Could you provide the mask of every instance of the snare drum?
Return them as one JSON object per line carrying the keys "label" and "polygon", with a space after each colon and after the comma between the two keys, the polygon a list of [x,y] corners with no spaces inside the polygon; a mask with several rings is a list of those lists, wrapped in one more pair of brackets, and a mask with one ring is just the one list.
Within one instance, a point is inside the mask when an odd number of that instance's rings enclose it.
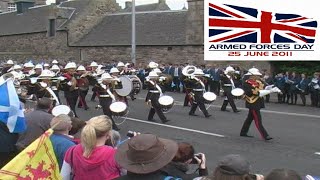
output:
{"label": "snare drum", "polygon": [[110,105],[110,109],[112,113],[113,116],[125,116],[128,112],[128,106],[123,102],[115,102]]}
{"label": "snare drum", "polygon": [[158,100],[158,101],[163,112],[167,112],[168,111],[172,108],[174,104],[174,100],[171,96],[165,95],[161,96]]}
{"label": "snare drum", "polygon": [[244,90],[240,88],[236,88],[232,90],[231,93],[233,96],[239,97],[243,95],[244,94]]}
{"label": "snare drum", "polygon": [[206,104],[210,104],[215,101],[217,97],[215,93],[211,92],[205,92],[203,95],[205,105]]}
{"label": "snare drum", "polygon": [[126,75],[124,76],[120,76],[119,78],[121,81],[122,85],[122,89],[115,89],[116,93],[121,96],[127,96],[131,94],[137,95],[141,90],[142,88],[142,84],[139,78],[135,75]]}

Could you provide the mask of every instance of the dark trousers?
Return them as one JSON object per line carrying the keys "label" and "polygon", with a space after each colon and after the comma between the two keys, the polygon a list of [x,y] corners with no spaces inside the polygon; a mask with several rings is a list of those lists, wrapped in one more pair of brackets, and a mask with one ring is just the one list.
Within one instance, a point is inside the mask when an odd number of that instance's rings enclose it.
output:
{"label": "dark trousers", "polygon": [[240,134],[243,135],[247,134],[249,130],[251,124],[253,120],[254,120],[256,127],[261,135],[262,138],[265,139],[269,136],[262,123],[262,120],[260,110],[253,109],[249,109],[248,115],[246,120],[245,121],[242,127],[241,132]]}
{"label": "dark trousers", "polygon": [[172,91],[180,92],[180,81],[179,77],[173,77],[173,82],[175,85],[172,89]]}
{"label": "dark trousers", "polygon": [[231,108],[232,106],[233,111],[237,111],[237,108],[234,102],[234,99],[231,93],[232,92],[226,91],[225,94],[227,99],[225,99],[221,108],[222,111],[225,111],[228,104],[229,102],[230,104]]}
{"label": "dark trousers", "polygon": [[150,98],[152,107],[149,112],[148,116],[148,120],[152,120],[156,112],[157,114],[162,121],[165,121],[166,119],[165,115],[164,114],[158,101],[158,100],[160,96],[160,94],[158,93],[152,93],[151,97]]}
{"label": "dark trousers", "polygon": [[290,92],[290,96],[291,102],[289,103],[293,104],[297,104],[297,93],[295,92]]}
{"label": "dark trousers", "polygon": [[92,89],[93,93],[91,97],[91,101],[94,101],[95,99],[98,94],[97,89],[98,88],[94,87]]}
{"label": "dark trousers", "polygon": [[79,98],[78,107],[81,107],[87,109],[88,107],[87,103],[86,102],[86,98],[85,100],[87,93],[88,95],[88,90],[79,90]]}
{"label": "dark trousers", "polygon": [[73,111],[76,117],[78,117],[76,113],[76,106],[78,98],[78,90],[73,90],[75,91],[65,91],[65,96],[67,103],[72,111]]}
{"label": "dark trousers", "polygon": [[266,96],[266,102],[269,103],[270,101],[270,95],[266,95],[265,98]]}
{"label": "dark trousers", "polygon": [[303,106],[307,105],[306,104],[306,99],[305,95],[307,95],[303,92],[301,92],[300,95],[301,101],[302,99]]}
{"label": "dark trousers", "polygon": [[220,82],[218,81],[211,81],[210,84],[210,92],[212,92],[216,94],[218,97],[220,93]]}
{"label": "dark trousers", "polygon": [[311,106],[318,106],[319,100],[319,91],[317,90],[313,90],[313,92],[312,90],[310,94],[311,100]]}
{"label": "dark trousers", "polygon": [[99,100],[99,102],[102,107],[102,108],[104,115],[106,115],[111,119],[112,123],[112,128],[114,129],[118,129],[118,128],[113,119],[112,115],[112,111],[110,110],[110,106],[112,103],[112,98],[105,97],[107,98],[100,97]]}
{"label": "dark trousers", "polygon": [[283,102],[283,98],[284,94],[282,94],[278,93],[277,98],[278,96],[278,103],[282,103]]}
{"label": "dark trousers", "polygon": [[199,92],[195,91],[194,93],[194,97],[195,99],[190,110],[189,114],[194,114],[198,106],[205,116],[208,116],[209,115],[208,112],[205,107],[203,95],[203,92]]}

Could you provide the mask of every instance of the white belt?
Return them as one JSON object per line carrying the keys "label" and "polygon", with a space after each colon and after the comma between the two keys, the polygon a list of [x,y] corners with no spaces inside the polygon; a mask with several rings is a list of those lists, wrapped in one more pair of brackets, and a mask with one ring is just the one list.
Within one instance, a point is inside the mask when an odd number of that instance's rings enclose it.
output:
{"label": "white belt", "polygon": [[232,84],[224,84],[224,86],[232,86]]}
{"label": "white belt", "polygon": [[159,91],[155,90],[151,90],[148,92],[155,93],[161,93]]}
{"label": "white belt", "polygon": [[99,95],[99,97],[103,98],[107,98],[111,96],[109,95]]}
{"label": "white belt", "polygon": [[203,89],[193,89],[193,91],[203,91]]}

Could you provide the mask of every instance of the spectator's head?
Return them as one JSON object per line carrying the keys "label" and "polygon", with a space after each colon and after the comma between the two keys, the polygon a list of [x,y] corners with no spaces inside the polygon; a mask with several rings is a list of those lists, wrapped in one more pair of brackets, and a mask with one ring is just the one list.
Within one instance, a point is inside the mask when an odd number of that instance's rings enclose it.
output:
{"label": "spectator's head", "polygon": [[302,180],[302,179],[298,173],[296,171],[284,169],[275,169],[271,171],[265,178],[265,180]]}
{"label": "spectator's head", "polygon": [[127,170],[128,172],[138,174],[147,174],[158,171],[170,162],[171,162],[174,157],[177,153],[178,147],[177,143],[171,140],[159,138],[157,136],[150,134],[142,134],[134,137],[120,146],[117,151],[116,156],[116,160],[120,166]]}
{"label": "spectator's head", "polygon": [[300,77],[305,79],[306,77],[307,76],[303,73],[300,75],[302,76]]}
{"label": "spectator's head", "polygon": [[174,162],[191,163],[192,160],[194,156],[195,151],[192,145],[188,143],[179,143],[178,146],[178,150],[173,160]]}
{"label": "spectator's head", "polygon": [[53,104],[52,100],[48,98],[44,97],[39,99],[38,98],[37,105],[37,109],[48,110],[50,110],[52,108]]}
{"label": "spectator's head", "polygon": [[253,179],[249,173],[250,171],[250,165],[248,161],[239,155],[231,154],[222,158],[219,162],[217,167],[214,172],[214,176],[215,180],[253,180]]}
{"label": "spectator's head", "polygon": [[87,123],[83,120],[78,119],[80,118],[72,117],[71,119],[72,123],[72,127],[70,131],[70,134],[73,135],[77,134],[86,124]]}
{"label": "spectator's head", "polygon": [[89,157],[91,154],[97,143],[103,142],[103,145],[108,138],[109,140],[112,124],[111,120],[106,116],[105,115],[101,115],[101,116],[94,117],[89,120],[86,125],[83,129],[81,135],[81,143],[84,149],[83,157]]}
{"label": "spectator's head", "polygon": [[62,114],[60,115],[55,117],[51,120],[50,124],[51,128],[55,131],[53,132],[64,134],[68,134],[71,129],[72,125],[71,119],[68,115],[64,115]]}
{"label": "spectator's head", "polygon": [[121,139],[121,136],[119,132],[114,130],[112,130],[111,133],[111,135],[110,139],[107,140],[106,145],[114,147],[117,147]]}

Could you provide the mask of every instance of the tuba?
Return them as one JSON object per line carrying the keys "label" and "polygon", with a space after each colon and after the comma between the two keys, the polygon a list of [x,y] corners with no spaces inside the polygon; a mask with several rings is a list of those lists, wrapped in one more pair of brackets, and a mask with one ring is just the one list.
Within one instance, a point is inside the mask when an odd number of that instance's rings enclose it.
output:
{"label": "tuba", "polygon": [[185,67],[184,67],[182,71],[182,73],[183,75],[188,77],[193,75],[195,71],[197,68],[198,67],[189,65]]}

